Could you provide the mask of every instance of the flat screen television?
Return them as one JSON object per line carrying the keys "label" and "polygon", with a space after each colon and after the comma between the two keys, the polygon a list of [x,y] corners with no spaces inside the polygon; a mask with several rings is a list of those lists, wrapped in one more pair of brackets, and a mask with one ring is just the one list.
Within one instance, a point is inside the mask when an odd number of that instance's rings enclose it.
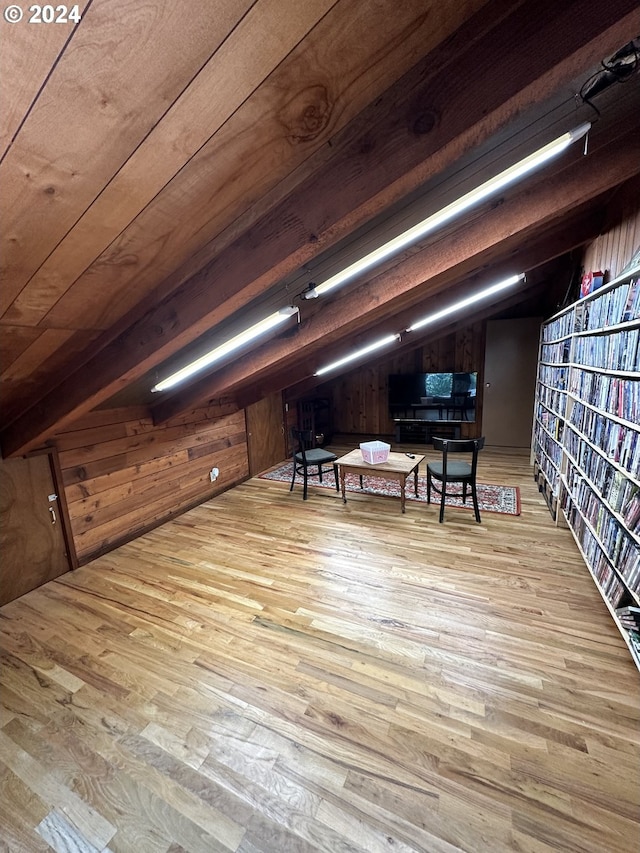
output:
{"label": "flat screen television", "polygon": [[388,376],[389,410],[392,418],[434,421],[475,421],[476,413],[477,372],[432,372],[430,373],[392,374]]}

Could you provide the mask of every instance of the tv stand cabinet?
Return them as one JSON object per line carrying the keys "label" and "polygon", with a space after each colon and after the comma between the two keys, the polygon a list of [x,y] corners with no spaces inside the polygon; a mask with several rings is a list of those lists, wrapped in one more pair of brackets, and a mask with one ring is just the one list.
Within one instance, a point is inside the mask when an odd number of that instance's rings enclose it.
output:
{"label": "tv stand cabinet", "polygon": [[399,443],[431,443],[434,435],[438,437],[456,439],[460,439],[460,423],[429,421],[417,419],[399,419],[394,421],[395,441]]}

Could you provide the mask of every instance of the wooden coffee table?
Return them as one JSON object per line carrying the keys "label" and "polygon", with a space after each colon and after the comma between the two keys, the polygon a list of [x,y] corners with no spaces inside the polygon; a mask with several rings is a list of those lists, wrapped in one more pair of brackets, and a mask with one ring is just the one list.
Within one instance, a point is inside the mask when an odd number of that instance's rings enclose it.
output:
{"label": "wooden coffee table", "polygon": [[384,479],[396,481],[400,484],[401,498],[401,511],[405,513],[405,488],[407,479],[413,472],[415,493],[418,494],[418,468],[421,462],[425,459],[424,455],[414,455],[412,459],[404,453],[390,452],[386,462],[378,464],[365,463],[360,449],[356,449],[337,459],[335,464],[338,468],[343,502],[347,502],[345,479],[346,473],[353,473],[360,476],[362,485],[362,476],[369,475],[379,477]]}

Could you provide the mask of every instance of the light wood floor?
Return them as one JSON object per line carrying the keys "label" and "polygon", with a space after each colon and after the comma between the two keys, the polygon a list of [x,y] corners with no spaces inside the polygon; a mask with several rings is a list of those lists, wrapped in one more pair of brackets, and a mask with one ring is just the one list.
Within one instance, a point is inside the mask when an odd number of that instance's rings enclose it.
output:
{"label": "light wood floor", "polygon": [[436,508],[409,501],[403,517],[396,499],[350,495],[346,506],[335,492],[313,487],[308,501],[284,484],[255,479],[1,609],[2,684],[0,698],[0,850],[55,851],[305,853],[502,851],[628,853],[640,850],[640,677],[566,530],[553,527],[524,454],[487,451],[482,454],[481,481],[521,485],[522,516],[484,515],[479,526],[467,510],[449,510],[439,526]]}

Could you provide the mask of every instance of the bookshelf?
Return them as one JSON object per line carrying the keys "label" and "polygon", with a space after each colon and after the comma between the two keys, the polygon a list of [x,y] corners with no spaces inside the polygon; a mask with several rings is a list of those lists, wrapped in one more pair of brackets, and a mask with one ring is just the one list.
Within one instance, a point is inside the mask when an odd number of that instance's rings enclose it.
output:
{"label": "bookshelf", "polygon": [[532,461],[534,476],[556,523],[568,526],[602,596],[640,669],[640,267],[636,267],[559,312],[543,324],[541,331],[532,438]]}

